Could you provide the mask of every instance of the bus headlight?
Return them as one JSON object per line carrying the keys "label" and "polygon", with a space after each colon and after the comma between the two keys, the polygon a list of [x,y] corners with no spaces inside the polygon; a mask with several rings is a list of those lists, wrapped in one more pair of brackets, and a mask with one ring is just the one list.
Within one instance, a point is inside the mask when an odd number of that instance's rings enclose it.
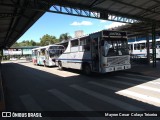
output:
{"label": "bus headlight", "polygon": [[105,64],[106,63],[102,64],[102,67],[106,67],[111,65],[109,63]]}
{"label": "bus headlight", "polygon": [[106,65],[107,64],[102,64],[102,67],[105,67]]}

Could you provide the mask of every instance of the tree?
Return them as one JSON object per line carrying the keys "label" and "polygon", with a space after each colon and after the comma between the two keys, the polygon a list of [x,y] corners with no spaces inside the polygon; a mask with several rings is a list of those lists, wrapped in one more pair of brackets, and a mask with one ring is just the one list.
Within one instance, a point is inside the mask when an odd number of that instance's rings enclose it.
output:
{"label": "tree", "polygon": [[64,33],[60,35],[59,39],[60,41],[67,40],[71,39],[72,38],[68,33]]}
{"label": "tree", "polygon": [[47,34],[45,35],[41,38],[40,39],[40,45],[43,46],[51,44],[57,43],[58,41],[55,36],[52,36]]}
{"label": "tree", "polygon": [[24,40],[21,42],[16,42],[11,46],[16,48],[17,47],[30,46],[37,46],[39,44],[37,43],[33,40],[28,41],[30,40]]}
{"label": "tree", "polygon": [[20,46],[18,42],[15,42],[11,47],[15,48]]}
{"label": "tree", "polygon": [[31,40],[30,42],[30,46],[36,46],[37,44],[35,41]]}

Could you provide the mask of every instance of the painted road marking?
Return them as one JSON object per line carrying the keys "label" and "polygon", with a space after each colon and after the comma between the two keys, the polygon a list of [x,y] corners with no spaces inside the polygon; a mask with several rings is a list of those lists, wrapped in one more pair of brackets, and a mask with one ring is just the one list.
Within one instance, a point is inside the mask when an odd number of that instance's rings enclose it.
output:
{"label": "painted road marking", "polygon": [[131,91],[132,90],[125,89],[127,90],[123,90],[116,92],[116,93],[130,98],[138,100],[144,102],[157,106],[159,106],[160,108],[160,99],[150,96],[146,95]]}
{"label": "painted road marking", "polygon": [[[48,92],[49,92],[60,99],[62,101],[72,108],[77,111],[94,111],[94,110],[85,105],[74,99],[67,95],[56,89],[51,89],[53,90],[48,90]],[[96,119],[95,120],[98,118],[88,117],[86,117],[88,118],[87,119],[92,120]],[[101,117],[100,116],[100,120],[106,120],[106,117],[105,119]],[[95,114],[97,114],[96,112]]]}
{"label": "painted road marking", "polygon": [[[20,96],[20,98],[25,107],[27,111],[40,111],[40,112],[44,110],[38,105],[38,103],[30,96],[32,95],[27,94],[25,95]],[[42,115],[42,118],[32,118],[32,120],[52,120],[48,117],[43,117]]]}
{"label": "painted road marking", "polygon": [[104,84],[106,85],[102,84],[96,82],[90,81],[88,83],[99,86],[105,88],[115,91],[118,91],[120,89],[115,87],[114,87]]}
{"label": "painted road marking", "polygon": [[130,111],[143,111],[145,110],[139,107],[134,106],[130,104],[124,102],[110,97],[94,91],[81,87],[78,85],[71,85],[69,86],[79,91],[83,92],[96,98],[111,104],[119,107],[125,110]]}

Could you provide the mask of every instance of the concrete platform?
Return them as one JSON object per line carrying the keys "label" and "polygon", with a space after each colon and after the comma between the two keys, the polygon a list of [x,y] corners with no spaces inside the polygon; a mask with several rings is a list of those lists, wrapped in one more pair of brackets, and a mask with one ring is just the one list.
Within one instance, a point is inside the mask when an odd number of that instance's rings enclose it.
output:
{"label": "concrete platform", "polygon": [[136,63],[132,63],[132,66],[130,70],[127,70],[125,71],[130,72],[144,75],[156,77],[160,78],[160,60],[157,60],[157,61],[156,65],[157,64],[156,68],[153,68],[152,63],[152,62],[148,65],[149,64],[144,64],[138,63],[140,64]]}

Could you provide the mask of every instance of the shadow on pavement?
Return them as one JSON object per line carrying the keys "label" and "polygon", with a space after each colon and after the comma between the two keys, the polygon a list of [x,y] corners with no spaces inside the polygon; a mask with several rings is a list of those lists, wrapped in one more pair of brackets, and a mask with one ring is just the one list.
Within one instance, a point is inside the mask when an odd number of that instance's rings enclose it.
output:
{"label": "shadow on pavement", "polygon": [[[19,64],[13,63],[6,63],[2,64],[2,76],[4,84],[4,89],[6,104],[6,110],[9,111],[26,111],[28,110],[24,105],[20,97],[24,95],[28,95],[32,96],[35,100],[41,107],[45,111],[75,111],[73,108],[61,101],[55,96],[51,95],[48,91],[54,89],[58,90],[88,106],[94,110],[97,111],[125,111],[115,105],[108,104],[108,103],[103,101],[103,102],[97,98],[83,93],[72,88],[71,85],[77,85],[82,87],[110,97],[117,100],[126,102],[126,103],[141,107],[142,108],[149,111],[152,110],[160,110],[159,107],[158,107],[139,101],[126,97],[116,94],[117,91],[126,89],[154,80],[153,78],[148,78],[143,81],[128,81],[127,79],[117,78],[119,79],[115,78],[118,76],[122,76],[126,73],[121,72],[117,72],[104,74],[94,74],[91,76],[86,76],[84,75],[79,71],[71,69],[65,69],[69,72],[78,73],[78,75],[67,77],[60,77],[60,76],[53,73],[53,74],[36,69],[24,66]],[[116,87],[116,90],[112,90],[101,87],[98,87],[88,83],[91,82],[91,81],[105,85],[108,85],[112,87]],[[113,82],[110,80],[119,81],[124,81],[132,84],[127,85],[123,85],[115,83],[111,83]],[[52,68],[48,69],[52,70]]]}

